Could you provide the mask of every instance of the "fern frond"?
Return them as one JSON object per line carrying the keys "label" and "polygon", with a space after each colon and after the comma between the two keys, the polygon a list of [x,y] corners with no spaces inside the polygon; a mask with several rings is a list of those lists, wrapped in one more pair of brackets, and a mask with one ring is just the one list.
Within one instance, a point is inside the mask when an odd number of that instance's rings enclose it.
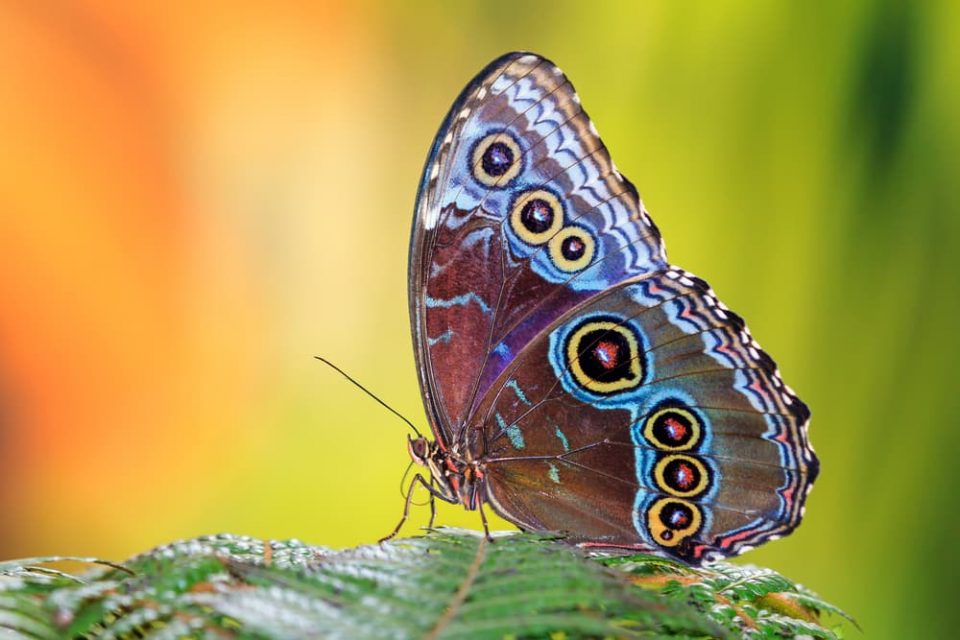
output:
{"label": "fern frond", "polygon": [[0,564],[0,640],[11,638],[316,638],[635,638],[666,637],[700,638],[809,636],[836,639],[836,633],[819,625],[818,612],[845,614],[772,571],[724,564],[701,570],[653,556],[616,557],[586,554],[546,534],[504,534],[492,542],[472,532],[444,529],[419,537],[339,551],[295,541],[267,541],[231,535],[210,536],[166,545],[136,556],[121,565],[106,563],[78,575],[43,567],[46,558]]}
{"label": "fern frond", "polygon": [[[836,640],[841,637],[836,630],[820,625],[821,614],[836,615],[856,625],[853,619],[837,607],[826,603],[812,592],[769,569],[719,562],[696,568],[661,559],[650,560],[648,556],[632,556],[614,560],[615,565],[631,574],[635,584],[657,591],[669,599],[692,604],[716,623],[747,638],[790,637],[797,635]],[[648,565],[656,567],[652,572]]]}

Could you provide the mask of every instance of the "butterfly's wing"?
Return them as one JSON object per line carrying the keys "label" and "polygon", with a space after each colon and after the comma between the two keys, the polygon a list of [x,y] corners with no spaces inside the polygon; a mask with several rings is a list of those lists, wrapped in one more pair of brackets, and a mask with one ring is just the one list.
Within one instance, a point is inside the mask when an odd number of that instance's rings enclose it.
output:
{"label": "butterfly's wing", "polygon": [[501,515],[525,529],[567,531],[574,542],[618,546],[669,554],[696,564],[709,555],[730,555],[787,533],[800,523],[804,500],[817,474],[818,462],[807,440],[808,409],[781,380],[775,364],[758,346],[739,317],[725,308],[703,281],[671,267],[665,271],[624,282],[596,296],[554,322],[509,364],[480,404],[469,431],[471,451],[483,461],[488,500]]}
{"label": "butterfly's wing", "polygon": [[410,312],[418,370],[433,429],[441,443],[449,443],[461,429],[473,407],[502,370],[530,340],[564,312],[598,292],[633,275],[651,272],[666,266],[659,233],[643,209],[636,189],[618,173],[568,79],[551,62],[533,54],[511,53],[491,63],[462,92],[442,125],[429,155],[419,191],[413,228],[410,261]]}

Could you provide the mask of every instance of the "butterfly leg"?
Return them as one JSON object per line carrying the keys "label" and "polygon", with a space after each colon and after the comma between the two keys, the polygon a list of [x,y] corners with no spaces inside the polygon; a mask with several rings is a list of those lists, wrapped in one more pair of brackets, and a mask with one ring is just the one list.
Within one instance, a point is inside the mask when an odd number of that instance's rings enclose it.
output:
{"label": "butterfly leg", "polygon": [[[429,502],[430,510],[430,517],[428,523],[427,529],[431,530],[434,528],[434,524],[436,516],[436,497],[432,490],[430,496]],[[431,487],[435,481],[432,477],[431,480]]]}
{"label": "butterfly leg", "polygon": [[489,542],[493,542],[494,540],[490,533],[487,518],[484,509],[484,501],[482,496],[477,502],[484,530],[486,538]]}
{"label": "butterfly leg", "polygon": [[435,515],[435,499],[438,497],[444,497],[438,490],[434,488],[426,481],[422,475],[416,474],[410,484],[408,490],[402,517],[392,532],[378,541],[381,544],[391,539],[397,535],[409,516],[410,507],[415,489],[418,483],[422,486],[427,489],[430,494],[431,515],[430,526],[432,526]]}

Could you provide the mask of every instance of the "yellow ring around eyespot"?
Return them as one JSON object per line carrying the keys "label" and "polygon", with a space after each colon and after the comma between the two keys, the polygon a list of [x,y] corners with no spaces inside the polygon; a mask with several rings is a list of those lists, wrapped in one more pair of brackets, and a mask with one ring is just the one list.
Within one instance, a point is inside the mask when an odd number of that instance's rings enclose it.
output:
{"label": "yellow ring around eyespot", "polygon": [[[627,326],[606,320],[587,322],[573,333],[567,342],[567,359],[570,364],[570,369],[575,381],[583,387],[599,393],[610,393],[635,388],[641,384],[643,375],[642,364],[640,360],[640,347],[638,339]],[[598,330],[608,331],[617,333],[626,339],[629,350],[629,368],[630,376],[611,382],[600,382],[588,376],[581,366],[579,360],[582,350],[592,347],[592,343],[583,345],[580,344],[586,334]]]}
{"label": "yellow ring around eyespot", "polygon": [[[655,482],[658,488],[671,495],[682,498],[691,498],[697,496],[707,489],[710,480],[708,468],[698,459],[691,456],[678,454],[674,454],[662,458],[656,465],[653,473]],[[686,491],[682,491],[672,487],[666,482],[665,471],[668,464],[675,460],[681,460],[695,467],[699,475],[699,481],[697,485],[691,489]]]}
{"label": "yellow ring around eyespot", "polygon": [[[564,272],[575,272],[581,270],[590,264],[595,252],[595,241],[591,234],[584,228],[577,226],[566,226],[550,239],[548,247],[553,264]],[[567,259],[562,252],[562,242],[570,237],[577,237],[585,244],[585,251],[580,258],[573,260]]]}
{"label": "yellow ring around eyespot", "polygon": [[[522,154],[521,148],[514,138],[505,132],[500,132],[487,135],[475,146],[471,159],[471,170],[474,178],[483,184],[490,187],[501,187],[506,185],[518,175],[522,166],[521,158]],[[490,175],[484,170],[482,160],[484,154],[490,146],[496,142],[500,142],[506,145],[512,153],[514,158],[513,163],[505,173],[499,176]]]}
{"label": "yellow ring around eyespot", "polygon": [[[693,413],[684,409],[676,407],[667,407],[656,412],[647,419],[643,432],[646,439],[657,447],[665,451],[676,452],[690,450],[698,443],[701,437],[701,426],[699,421]],[[686,444],[675,446],[670,445],[659,440],[655,435],[653,429],[654,425],[659,418],[668,413],[676,413],[687,419],[690,425],[692,432],[692,436]]]}
{"label": "yellow ring around eyespot", "polygon": [[[510,226],[520,239],[531,245],[539,245],[545,243],[559,231],[563,224],[563,208],[557,197],[550,192],[542,189],[527,192],[520,195],[515,201],[510,214]],[[549,227],[541,232],[532,232],[524,226],[521,217],[524,206],[533,199],[543,200],[552,210],[553,218]]]}
{"label": "yellow ring around eyespot", "polygon": [[[690,502],[673,498],[661,498],[651,505],[647,513],[647,527],[656,543],[665,547],[676,547],[684,540],[698,531],[702,523],[702,515],[698,506]],[[678,530],[671,529],[664,525],[660,518],[663,509],[670,503],[679,503],[688,508],[692,515],[690,524],[685,528]],[[662,537],[665,531],[670,531],[672,535],[667,540]]]}

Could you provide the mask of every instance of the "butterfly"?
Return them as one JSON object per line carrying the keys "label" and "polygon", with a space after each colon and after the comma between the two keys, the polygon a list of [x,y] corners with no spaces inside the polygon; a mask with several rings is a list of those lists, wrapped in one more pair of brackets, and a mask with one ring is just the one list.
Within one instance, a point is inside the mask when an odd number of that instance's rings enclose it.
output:
{"label": "butterfly", "polygon": [[435,498],[479,511],[487,530],[486,507],[524,530],[562,532],[567,541],[586,547],[662,554],[693,564],[741,552],[789,533],[798,525],[819,464],[806,436],[810,410],[781,379],[774,361],[759,347],[741,318],[722,304],[706,282],[668,263],[661,237],[634,187],[617,169],[567,77],[549,59],[517,51],[494,60],[465,87],[444,120],[430,150],[418,192],[409,258],[410,315],[419,379],[434,438],[409,437],[409,454],[430,473],[413,477],[398,532],[407,516],[413,491],[420,484]]}

